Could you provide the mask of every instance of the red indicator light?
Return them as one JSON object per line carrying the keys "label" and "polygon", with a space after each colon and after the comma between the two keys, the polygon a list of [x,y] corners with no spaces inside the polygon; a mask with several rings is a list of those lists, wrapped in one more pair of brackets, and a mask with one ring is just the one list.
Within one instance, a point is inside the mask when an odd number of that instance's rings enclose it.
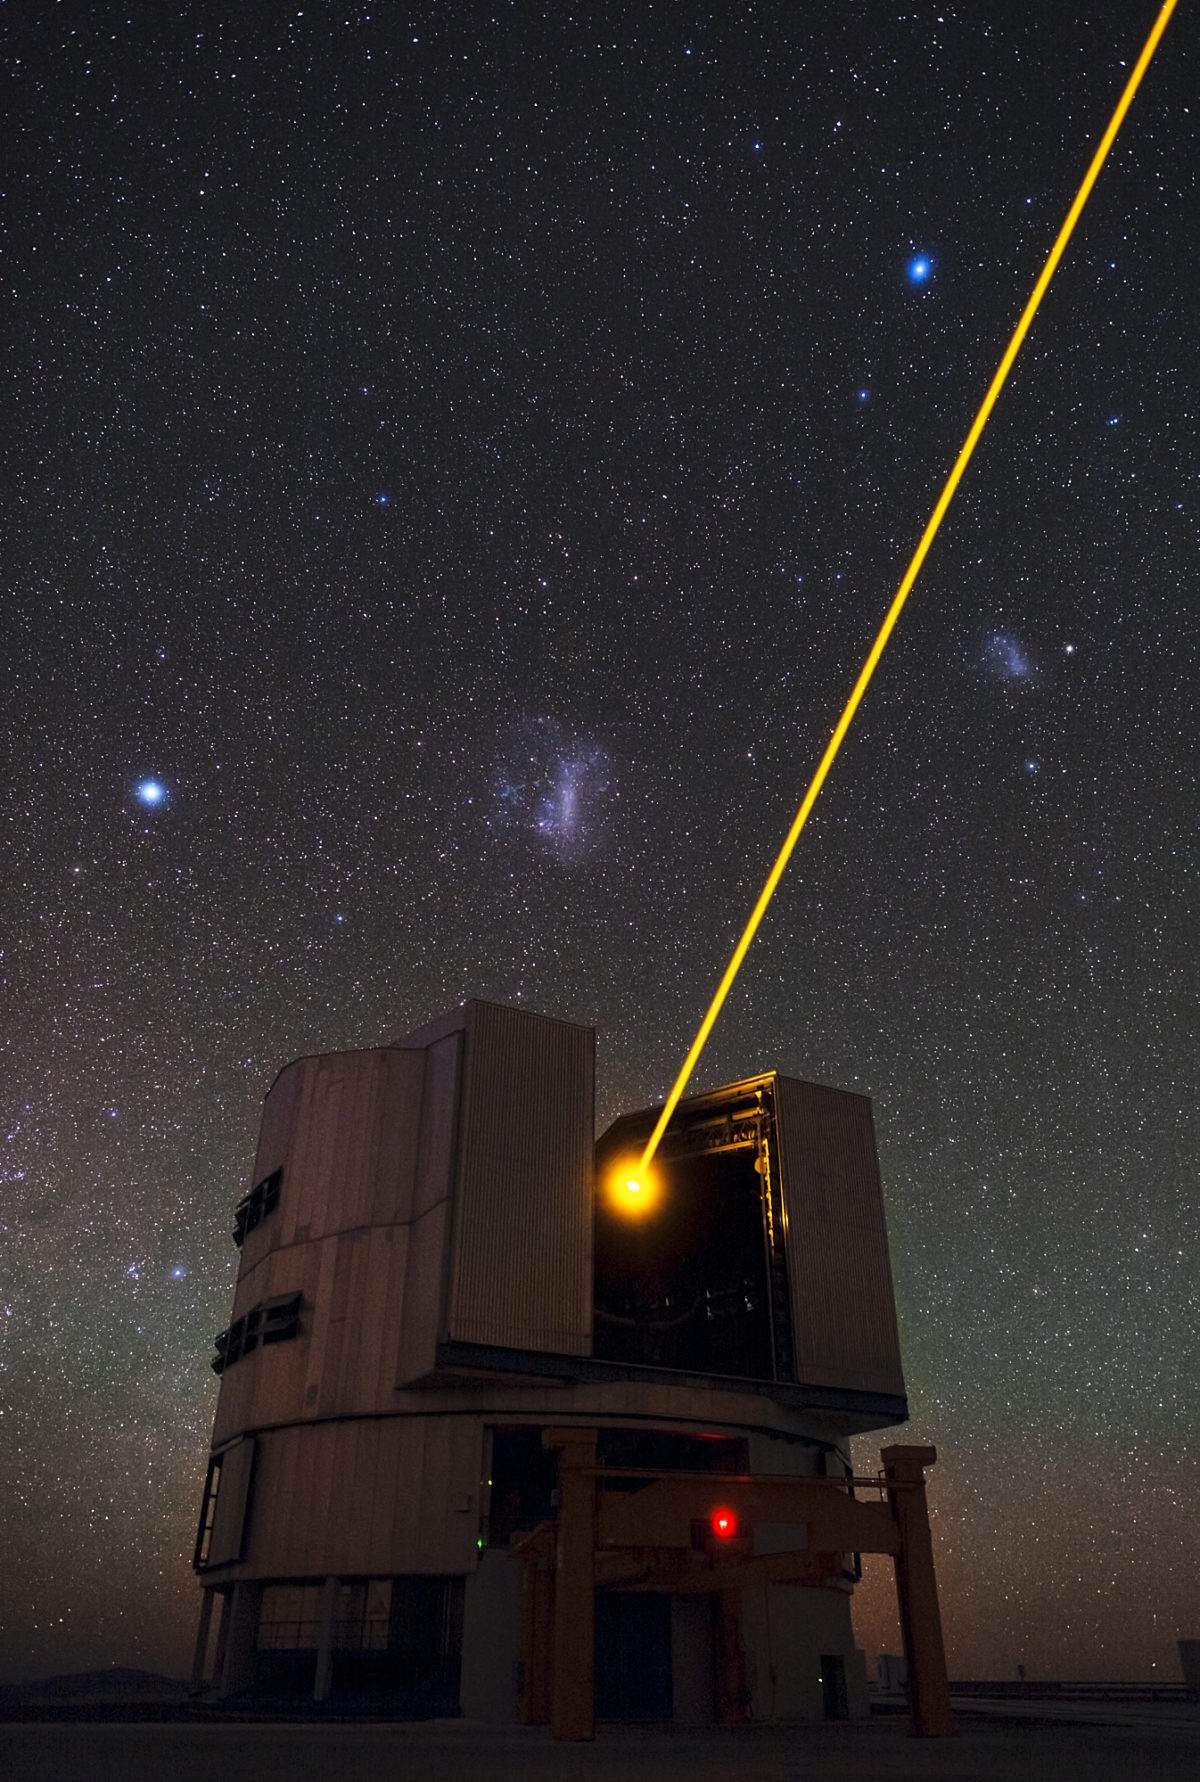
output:
{"label": "red indicator light", "polygon": [[713,1511],[711,1518],[711,1525],[713,1532],[718,1538],[723,1540],[733,1538],[737,1533],[738,1524],[736,1514],[728,1508],[720,1508]]}

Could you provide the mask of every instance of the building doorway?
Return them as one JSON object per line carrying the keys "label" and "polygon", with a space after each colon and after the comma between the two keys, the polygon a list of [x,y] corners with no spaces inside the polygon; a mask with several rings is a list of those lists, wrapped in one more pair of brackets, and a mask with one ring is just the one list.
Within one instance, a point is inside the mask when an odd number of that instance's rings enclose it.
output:
{"label": "building doorway", "polygon": [[823,1654],[820,1658],[820,1680],[822,1692],[824,1718],[828,1720],[845,1720],[849,1718],[849,1706],[844,1656],[840,1655]]}
{"label": "building doorway", "polygon": [[668,1593],[601,1591],[596,1594],[595,1639],[595,1711],[597,1719],[615,1721],[670,1721],[673,1716],[672,1631],[672,1598]]}

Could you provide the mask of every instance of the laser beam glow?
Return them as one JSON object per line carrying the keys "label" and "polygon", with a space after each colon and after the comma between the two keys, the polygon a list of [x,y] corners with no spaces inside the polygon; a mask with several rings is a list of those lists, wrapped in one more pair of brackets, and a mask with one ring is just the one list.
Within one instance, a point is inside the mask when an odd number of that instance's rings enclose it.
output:
{"label": "laser beam glow", "polygon": [[1178,0],[1165,0],[1072,204],[927,525],[806,794],[645,1147],[636,1173],[642,1177],[655,1155],[665,1129],[685,1089],[858,708],[1017,355],[1175,7]]}
{"label": "laser beam glow", "polygon": [[634,1159],[627,1156],[608,1169],[605,1176],[604,1189],[610,1208],[626,1219],[640,1220],[653,1212],[660,1198],[659,1172],[648,1168],[634,1167]]}

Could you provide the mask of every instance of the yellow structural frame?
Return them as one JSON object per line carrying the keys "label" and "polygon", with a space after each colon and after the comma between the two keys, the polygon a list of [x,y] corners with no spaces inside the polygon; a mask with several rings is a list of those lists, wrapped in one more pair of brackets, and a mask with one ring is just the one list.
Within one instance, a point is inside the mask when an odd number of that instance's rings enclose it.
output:
{"label": "yellow structural frame", "polygon": [[[543,1446],[558,1452],[558,1507],[555,1519],[514,1540],[510,1551],[523,1562],[523,1681],[518,1719],[525,1725],[550,1722],[555,1740],[591,1740],[595,1735],[595,1596],[598,1588],[709,1596],[714,1607],[714,1663],[718,1718],[727,1725],[744,1722],[748,1700],[741,1632],[741,1602],[744,1591],[784,1582],[818,1587],[839,1576],[846,1552],[885,1553],[893,1557],[914,1735],[921,1737],[950,1737],[954,1731],[927,1505],[925,1472],[938,1458],[932,1446],[888,1446],[881,1451],[883,1469],[876,1480],[639,1472],[596,1466],[597,1429],[573,1426],[544,1430]],[[707,1522],[716,1504],[729,1505],[748,1533],[721,1551],[694,1552],[694,1524]],[[755,1521],[806,1526],[804,1549],[755,1555],[750,1532]],[[855,1487],[879,1491],[883,1501],[869,1504],[855,1494]]]}
{"label": "yellow structural frame", "polygon": [[952,499],[1114,141],[1178,1],[1166,0],[1121,96],[985,396],[795,818],[641,1156],[638,1169],[644,1172],[652,1161],[672,1115],[682,1095],[851,724]]}

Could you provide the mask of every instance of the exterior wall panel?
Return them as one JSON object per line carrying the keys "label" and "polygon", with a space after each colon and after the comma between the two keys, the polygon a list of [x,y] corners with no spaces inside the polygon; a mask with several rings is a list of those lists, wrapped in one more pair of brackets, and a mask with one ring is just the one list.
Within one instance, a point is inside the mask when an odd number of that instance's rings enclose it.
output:
{"label": "exterior wall panel", "polygon": [[266,1099],[254,1181],[282,1168],[280,1204],[246,1236],[232,1319],[270,1298],[295,1291],[303,1294],[298,1338],[254,1350],[225,1369],[216,1421],[216,1440],[299,1418],[389,1410],[398,1386],[432,1375],[443,1338],[582,1354],[590,1351],[590,1212],[593,1085],[591,1033],[583,1028],[481,1003],[472,1003],[396,1046],[301,1059],[280,1073]]}
{"label": "exterior wall panel", "polygon": [[380,1104],[377,1124],[374,1178],[367,1218],[373,1224],[407,1223],[412,1217],[416,1176],[425,1062],[422,1052],[388,1048],[381,1056]]}
{"label": "exterior wall panel", "polygon": [[336,1421],[268,1432],[258,1438],[254,1498],[246,1537],[244,1569],[262,1577],[385,1576],[399,1573],[464,1574],[477,1563],[478,1484],[481,1424],[476,1418],[402,1418]]}
{"label": "exterior wall panel", "polygon": [[594,1086],[590,1030],[481,1002],[469,1005],[468,1041],[459,1142],[448,1333],[453,1340],[580,1355],[591,1352],[591,1215]]}
{"label": "exterior wall panel", "polygon": [[[325,1390],[332,1333],[328,1310],[331,1302],[338,1258],[335,1243],[309,1246],[315,1261],[301,1274],[294,1268],[288,1270],[289,1282],[300,1280],[305,1288],[305,1305],[302,1311],[300,1340],[307,1349],[304,1396],[298,1416],[317,1415]],[[268,1401],[262,1401],[259,1406],[261,1422],[271,1421]]]}
{"label": "exterior wall panel", "polygon": [[420,1133],[412,1217],[417,1218],[451,1195],[455,1157],[463,1039],[461,1032],[454,1032],[436,1041],[425,1050],[420,1120]]}
{"label": "exterior wall panel", "polygon": [[787,1252],[792,1294],[797,1376],[819,1384],[903,1395],[903,1382],[883,1205],[870,1104],[865,1097],[776,1076],[776,1106],[788,1225]]}
{"label": "exterior wall panel", "polygon": [[444,1199],[415,1221],[408,1229],[409,1236],[398,1347],[396,1385],[401,1386],[429,1375],[435,1369],[437,1346],[442,1320],[443,1282],[450,1201]]}

